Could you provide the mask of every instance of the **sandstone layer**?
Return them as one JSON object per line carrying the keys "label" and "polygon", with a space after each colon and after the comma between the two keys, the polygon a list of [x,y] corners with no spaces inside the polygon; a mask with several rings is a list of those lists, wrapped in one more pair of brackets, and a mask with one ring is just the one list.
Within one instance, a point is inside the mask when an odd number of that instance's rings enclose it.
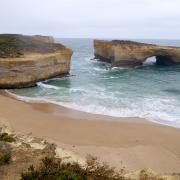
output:
{"label": "sandstone layer", "polygon": [[180,48],[177,47],[161,46],[136,42],[130,41],[117,40],[111,41],[98,40],[94,40],[94,48],[95,58],[99,59],[101,61],[107,62],[112,64],[112,66],[113,66],[134,67],[142,65],[144,61],[148,58],[155,56],[156,58],[156,63],[160,65],[165,65],[180,64]]}
{"label": "sandstone layer", "polygon": [[33,86],[39,81],[45,80],[51,78],[62,75],[68,74],[70,69],[70,62],[72,54],[72,50],[60,44],[54,43],[53,37],[45,36],[30,36],[2,34],[0,36],[0,88],[19,88]]}

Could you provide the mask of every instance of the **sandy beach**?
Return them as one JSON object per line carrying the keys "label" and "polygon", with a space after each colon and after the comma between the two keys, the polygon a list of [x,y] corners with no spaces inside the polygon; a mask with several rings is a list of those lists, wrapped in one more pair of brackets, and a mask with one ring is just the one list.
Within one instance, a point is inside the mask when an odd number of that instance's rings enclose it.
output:
{"label": "sandy beach", "polygon": [[3,91],[0,96],[0,121],[6,124],[16,131],[26,134],[30,133],[34,136],[41,137],[57,144],[59,147],[64,148],[76,154],[80,157],[85,158],[87,154],[90,154],[97,157],[101,160],[107,162],[112,166],[116,167],[119,169],[123,167],[129,170],[136,170],[148,168],[160,173],[179,173],[180,169],[180,129],[174,128],[150,122],[144,119],[134,118],[115,118],[107,116],[97,115],[86,113],[65,108],[57,105],[45,103],[26,103],[7,96]]}

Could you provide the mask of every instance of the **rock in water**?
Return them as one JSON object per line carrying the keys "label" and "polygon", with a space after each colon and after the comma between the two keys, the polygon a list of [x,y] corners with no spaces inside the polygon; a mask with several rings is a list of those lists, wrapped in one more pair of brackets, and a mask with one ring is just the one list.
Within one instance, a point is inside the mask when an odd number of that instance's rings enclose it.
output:
{"label": "rock in water", "polygon": [[58,76],[68,74],[70,69],[70,62],[72,54],[72,50],[60,44],[54,43],[53,37],[45,36],[28,36],[12,34],[1,34],[0,37],[0,88],[19,88],[32,86],[36,85],[37,82]]}
{"label": "rock in water", "polygon": [[100,60],[100,61],[104,61],[112,64],[112,66],[133,67],[139,66],[143,64],[143,63],[147,58],[155,56],[156,58],[156,63],[160,65],[165,65],[180,64],[180,48],[176,47],[161,46],[136,42],[130,41],[116,40],[112,41],[94,40],[95,59],[96,58]]}

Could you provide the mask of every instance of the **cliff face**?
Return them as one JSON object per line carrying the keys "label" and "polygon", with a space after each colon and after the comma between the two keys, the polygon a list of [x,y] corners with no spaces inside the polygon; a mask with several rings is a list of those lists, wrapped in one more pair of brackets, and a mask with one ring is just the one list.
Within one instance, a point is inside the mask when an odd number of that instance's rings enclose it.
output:
{"label": "cliff face", "polygon": [[0,35],[0,88],[16,88],[27,87],[35,85],[39,81],[62,75],[68,74],[70,69],[70,62],[72,54],[72,50],[60,44],[54,43],[53,37],[39,36],[32,36],[12,35],[8,35]]}
{"label": "cliff face", "polygon": [[165,65],[176,64],[180,64],[180,48],[174,47],[161,46],[149,44],[141,43],[130,41],[120,41],[116,40],[114,41],[110,41],[94,40],[94,42],[95,58],[96,58],[102,61],[108,62],[112,64],[112,66],[116,66],[135,67],[141,65],[142,65],[145,60],[150,57],[155,56],[157,60],[156,63],[158,64]]}

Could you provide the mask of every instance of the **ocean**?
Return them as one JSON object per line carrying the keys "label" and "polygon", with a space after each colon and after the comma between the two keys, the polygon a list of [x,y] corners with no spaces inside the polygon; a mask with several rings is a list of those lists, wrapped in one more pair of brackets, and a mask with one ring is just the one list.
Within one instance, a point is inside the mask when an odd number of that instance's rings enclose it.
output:
{"label": "ocean", "polygon": [[[74,53],[72,59],[70,76],[59,78],[50,79],[50,80],[38,83],[37,87],[21,89],[10,90],[11,93],[17,95],[17,97],[27,101],[31,101],[42,100],[55,103],[70,108],[96,114],[100,114],[117,117],[138,117],[145,118],[151,121],[163,124],[180,128],[180,66],[159,66],[155,65],[155,58],[150,58],[145,62],[143,66],[132,69],[124,68],[109,68],[108,64],[102,63],[96,60],[92,60],[94,56],[93,51],[93,39],[57,39],[55,40],[73,49]],[[135,40],[140,42],[160,44],[161,45],[180,46],[180,40]]]}

